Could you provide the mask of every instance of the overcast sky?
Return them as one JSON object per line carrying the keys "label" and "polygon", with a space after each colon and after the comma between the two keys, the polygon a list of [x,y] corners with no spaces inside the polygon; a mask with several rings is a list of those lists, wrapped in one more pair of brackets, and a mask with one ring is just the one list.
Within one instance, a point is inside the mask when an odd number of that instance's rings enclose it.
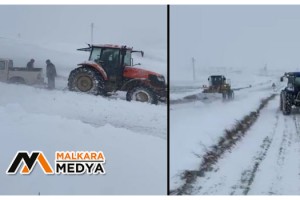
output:
{"label": "overcast sky", "polygon": [[171,17],[170,28],[171,36],[170,40],[171,44],[171,79],[179,79],[187,73],[191,73],[191,58],[195,56],[197,68],[214,66],[215,67],[223,66],[228,67],[238,67],[258,69],[267,64],[269,68],[283,68],[287,67],[292,68],[300,68],[300,6],[204,6],[193,6],[171,6]]}
{"label": "overcast sky", "polygon": [[132,46],[142,44],[151,44],[160,45],[166,48],[166,6],[104,6],[102,5],[90,6],[8,6],[0,5],[0,22],[1,26],[0,33],[0,37],[17,37],[19,33],[22,39],[27,40],[46,41],[58,43],[60,42],[82,44],[91,40],[91,30],[90,26],[93,21],[94,25],[94,41],[97,43],[104,43],[127,44]]}

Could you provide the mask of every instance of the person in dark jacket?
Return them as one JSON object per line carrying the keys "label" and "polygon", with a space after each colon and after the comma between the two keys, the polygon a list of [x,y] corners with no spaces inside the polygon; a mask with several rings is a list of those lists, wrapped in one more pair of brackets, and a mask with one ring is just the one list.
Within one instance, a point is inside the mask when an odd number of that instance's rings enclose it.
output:
{"label": "person in dark jacket", "polygon": [[34,61],[36,60],[32,59],[27,63],[27,69],[29,70],[34,68]]}
{"label": "person in dark jacket", "polygon": [[46,65],[47,63],[46,69],[46,73],[48,80],[48,89],[54,89],[55,87],[55,78],[57,74],[56,71],[56,69],[53,63],[50,63],[52,62],[48,59],[47,61],[46,59]]}

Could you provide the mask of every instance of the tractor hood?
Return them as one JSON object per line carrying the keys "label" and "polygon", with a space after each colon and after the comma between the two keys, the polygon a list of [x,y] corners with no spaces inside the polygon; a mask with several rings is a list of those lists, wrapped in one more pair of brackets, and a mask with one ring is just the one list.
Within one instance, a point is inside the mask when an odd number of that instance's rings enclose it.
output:
{"label": "tractor hood", "polygon": [[149,75],[161,76],[163,75],[150,71],[139,68],[132,67],[130,66],[126,66],[124,70],[123,76],[127,78],[132,78],[130,79],[139,78],[144,78],[148,79]]}

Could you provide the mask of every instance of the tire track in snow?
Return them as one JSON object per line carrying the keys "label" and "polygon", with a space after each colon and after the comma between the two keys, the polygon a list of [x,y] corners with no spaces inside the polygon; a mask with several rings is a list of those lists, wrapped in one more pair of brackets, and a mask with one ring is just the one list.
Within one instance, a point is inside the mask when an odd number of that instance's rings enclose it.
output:
{"label": "tire track in snow", "polygon": [[276,132],[277,126],[278,128],[279,116],[277,111],[276,116],[276,121],[271,132],[271,134],[265,137],[260,146],[261,149],[259,150],[257,154],[254,158],[254,165],[250,168],[242,172],[239,184],[233,186],[232,188],[235,189],[229,195],[233,195],[237,193],[240,194],[247,195],[251,188],[251,186],[255,178],[256,174],[257,171],[260,165],[266,157],[269,149],[273,140],[273,138]]}
{"label": "tire track in snow", "polygon": [[[274,135],[276,134],[276,130],[278,129],[279,121],[279,111],[277,110],[275,117],[274,124],[270,132],[266,137],[262,138],[262,143],[260,146],[260,150],[253,157],[253,159],[254,165],[251,165],[251,167],[245,170],[241,175],[240,182],[231,186],[232,191],[228,193],[232,195],[237,194],[241,194],[248,193],[254,180],[257,171],[260,165],[263,161],[266,156],[267,158],[267,152],[268,152],[273,140]],[[223,174],[221,173],[214,184],[210,183],[210,186],[200,193],[203,195],[220,194],[222,194],[222,190],[228,186],[228,179],[230,179],[227,174]],[[203,187],[209,181],[209,177],[206,177],[206,179],[202,179],[201,184]],[[200,187],[198,187],[198,192],[202,189],[203,189],[200,185]],[[216,173],[217,169],[213,172]]]}
{"label": "tire track in snow", "polygon": [[[201,185],[200,187],[195,185],[196,180],[199,178],[203,179],[205,177],[205,173],[213,171],[215,165],[223,155],[225,153],[231,150],[234,145],[241,140],[248,131],[250,127],[254,124],[259,116],[261,110],[267,105],[269,101],[273,99],[277,95],[273,94],[272,95],[262,100],[261,103],[257,109],[244,117],[241,121],[238,121],[234,127],[229,130],[225,130],[225,134],[224,137],[221,137],[217,145],[212,146],[212,150],[208,151],[203,157],[202,162],[198,170],[187,170],[183,172],[181,176],[184,183],[183,185],[176,189],[169,192],[172,195],[183,195],[197,193],[202,189]],[[224,182],[224,180],[220,182],[215,184],[212,188],[221,187]],[[267,143],[269,140],[268,136],[265,140],[267,145]],[[224,176],[225,180],[227,178]]]}
{"label": "tire track in snow", "polygon": [[[294,139],[293,127],[289,127],[289,123],[291,123],[291,119],[287,116],[283,116],[282,113],[277,111],[276,116],[276,123],[273,128],[272,135],[266,137],[261,146],[263,148],[256,155],[253,160],[255,160],[254,165],[250,168],[244,171],[241,176],[241,181],[240,185],[235,187],[243,190],[241,191],[235,190],[230,194],[242,194],[246,195],[250,193],[256,194],[260,194],[262,191],[261,190],[257,191],[251,187],[256,182],[260,182],[255,179],[256,176],[266,175],[265,170],[268,170],[268,174],[270,179],[271,179],[270,184],[266,178],[265,183],[267,186],[269,183],[269,189],[263,190],[263,194],[275,195],[273,194],[283,194],[284,192],[282,181],[284,177],[283,171],[284,173],[287,164],[286,160],[291,150]],[[273,167],[271,170],[266,166],[270,165],[270,161]],[[282,130],[279,126],[283,125]],[[269,137],[269,140],[265,139]],[[265,166],[265,162],[267,162]]]}
{"label": "tire track in snow", "polygon": [[[256,195],[260,194],[267,195],[298,194],[299,188],[298,184],[292,184],[291,186],[287,186],[291,183],[297,183],[299,178],[300,165],[299,160],[294,158],[299,158],[300,153],[299,142],[299,132],[299,123],[296,115],[292,116],[284,116],[280,111],[279,116],[277,111],[276,117],[279,119],[274,133],[268,149],[263,159],[259,164],[255,163],[252,167],[254,174],[250,174],[250,179],[248,176],[246,180],[253,180],[248,182],[248,187],[245,187],[241,194],[248,195],[246,194]],[[298,131],[294,130],[298,129]]]}
{"label": "tire track in snow", "polygon": [[217,165],[211,167],[211,171],[207,175],[203,174],[197,178],[197,182],[193,183],[189,189],[191,194],[213,195],[211,194],[257,195],[262,194],[266,195],[299,194],[300,188],[300,116],[299,112],[294,112],[289,116],[284,115],[277,109],[278,97],[277,100],[272,102],[268,110],[257,120],[260,123],[250,131],[245,142],[261,142],[256,145],[251,154],[246,155],[245,164],[241,164],[237,172],[230,170],[231,166],[234,170],[233,161],[242,156],[237,152],[245,149],[246,145],[229,150],[228,154],[221,159]]}
{"label": "tire track in snow", "polygon": [[300,121],[299,116],[298,118],[295,114],[293,117],[293,118],[295,125],[296,128],[297,142],[300,142],[300,126],[299,119]]}
{"label": "tire track in snow", "polygon": [[[235,180],[241,180],[236,184],[230,182],[231,177],[227,174],[232,172],[224,170],[216,176],[216,172],[211,173],[208,177],[203,177],[201,181],[197,182],[202,186],[198,187],[199,192],[201,190],[203,191],[199,193],[203,195],[222,194],[241,194],[248,193],[251,187],[250,187],[254,181],[256,173],[258,170],[260,165],[266,157],[273,140],[274,136],[276,133],[278,128],[280,116],[278,109],[273,120],[269,120],[273,123],[271,130],[264,138],[263,135],[259,141],[262,141],[262,144],[258,146],[260,150],[255,154],[252,155],[252,160],[249,156],[249,163],[255,163],[249,166],[252,166],[248,168],[245,166],[246,170],[241,171],[241,178]],[[215,182],[209,181],[209,177],[214,179]],[[251,129],[249,134],[251,135]],[[208,184],[209,186],[204,187]],[[226,187],[227,189],[228,192],[226,192]],[[231,184],[234,186],[229,185]],[[220,163],[219,166],[220,168]]]}
{"label": "tire track in snow", "polygon": [[101,123],[97,123],[86,120],[77,119],[86,124],[88,124],[94,127],[100,127],[105,125],[106,124],[110,124],[115,127],[118,128],[122,128],[130,130],[138,134],[143,134],[152,136],[160,138],[166,140],[167,138],[167,133],[166,135],[167,130],[161,128],[151,127],[134,126],[119,124],[106,121],[105,121]]}
{"label": "tire track in snow", "polygon": [[284,129],[282,138],[281,143],[279,149],[278,157],[277,162],[278,165],[281,166],[284,164],[285,156],[287,153],[287,148],[291,146],[291,138],[293,137],[291,133],[291,132],[288,131],[287,120],[286,116],[284,119]]}
{"label": "tire track in snow", "polygon": [[[297,147],[297,152],[299,156],[300,154],[300,127],[299,116],[295,116],[294,114],[294,121],[296,129],[296,138],[295,142]],[[298,162],[298,179],[300,179],[300,162]],[[300,191],[300,186],[298,186],[298,191]],[[300,159],[300,156],[299,157]]]}
{"label": "tire track in snow", "polygon": [[283,133],[281,133],[278,131],[277,130],[277,134],[282,134],[281,142],[279,147],[278,149],[278,153],[275,168],[276,175],[273,179],[272,183],[269,190],[268,189],[268,194],[273,195],[282,193],[282,189],[281,184],[280,184],[282,180],[284,175],[283,174],[286,157],[288,154],[288,152],[291,147],[293,136],[292,132],[288,130],[288,120],[286,116],[285,115],[283,119],[284,127]]}

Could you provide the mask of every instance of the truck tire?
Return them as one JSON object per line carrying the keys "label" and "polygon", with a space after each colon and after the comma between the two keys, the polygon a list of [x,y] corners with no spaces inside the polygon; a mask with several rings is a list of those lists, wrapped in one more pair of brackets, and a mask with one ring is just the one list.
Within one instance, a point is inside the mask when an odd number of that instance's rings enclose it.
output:
{"label": "truck tire", "polygon": [[132,100],[136,101],[145,102],[152,104],[156,104],[158,103],[158,99],[156,94],[149,88],[144,86],[138,86],[129,90],[126,95],[126,100],[128,101],[132,101]]}
{"label": "truck tire", "polygon": [[292,103],[290,98],[289,95],[283,95],[283,105],[282,110],[283,108],[283,114],[286,115],[290,115],[291,113],[292,107]]}
{"label": "truck tire", "polygon": [[25,80],[21,77],[12,77],[11,79],[10,77],[9,83],[18,84],[25,84]]}
{"label": "truck tire", "polygon": [[71,72],[68,79],[68,87],[70,91],[82,92],[90,94],[98,95],[102,95],[105,93],[104,90],[104,80],[100,73],[93,69],[92,68],[83,66],[75,69],[71,71]]}

